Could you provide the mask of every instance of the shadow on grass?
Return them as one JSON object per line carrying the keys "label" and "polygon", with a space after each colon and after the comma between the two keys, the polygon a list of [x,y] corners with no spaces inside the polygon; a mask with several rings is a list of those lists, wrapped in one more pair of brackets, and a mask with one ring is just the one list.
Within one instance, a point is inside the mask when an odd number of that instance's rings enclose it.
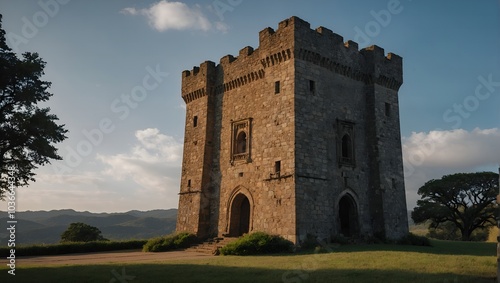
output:
{"label": "shadow on grass", "polygon": [[[431,240],[432,246],[417,246],[405,245],[383,244],[369,244],[347,245],[329,245],[327,249],[330,252],[356,252],[379,251],[410,252],[445,255],[458,255],[481,256],[496,256],[496,243],[476,242],[442,241],[444,240]],[[304,251],[299,251],[296,255],[313,254],[314,250],[308,250]]]}
{"label": "shadow on grass", "polygon": [[317,269],[291,270],[267,268],[250,268],[206,265],[178,264],[129,264],[125,265],[101,265],[67,266],[50,268],[44,267],[36,267],[16,270],[16,276],[9,276],[4,268],[0,277],[0,282],[71,282],[75,283],[84,282],[118,282],[122,283],[151,282],[232,282],[280,282],[289,283],[312,282],[333,282],[337,283],[348,282],[446,282],[455,282],[459,283],[466,282],[493,282],[494,278],[482,278],[450,273],[422,273],[400,270],[346,269]]}

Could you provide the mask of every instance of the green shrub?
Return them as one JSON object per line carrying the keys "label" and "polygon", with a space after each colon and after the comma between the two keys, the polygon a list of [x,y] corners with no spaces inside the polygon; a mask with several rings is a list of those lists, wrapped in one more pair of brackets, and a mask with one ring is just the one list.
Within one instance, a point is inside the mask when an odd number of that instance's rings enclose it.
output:
{"label": "green shrub", "polygon": [[172,234],[164,237],[160,237],[149,240],[143,247],[143,252],[161,252],[173,250],[178,249],[186,248],[198,242],[198,238],[193,234],[183,232],[178,234]]}
{"label": "green shrub", "polygon": [[187,248],[194,244],[198,242],[198,238],[193,234],[187,233],[180,233],[174,239],[174,245],[178,248]]}
{"label": "green shrub", "polygon": [[430,241],[427,237],[421,236],[416,235],[411,233],[408,233],[408,234],[397,241],[398,244],[406,245],[425,246],[432,246],[431,242]]}
{"label": "green shrub", "polygon": [[265,254],[276,253],[291,252],[293,248],[293,243],[287,240],[280,236],[276,235],[271,235],[261,232],[257,232],[246,235],[220,249],[220,253],[223,255],[248,255]]}
{"label": "green shrub", "polygon": [[145,252],[156,252],[165,251],[171,249],[172,249],[172,243],[171,238],[167,238],[160,237],[151,239],[143,246],[142,251]]}
{"label": "green shrub", "polygon": [[[141,249],[143,245],[148,241],[144,240],[132,240],[130,241],[107,241],[85,242],[67,242],[59,244],[47,245],[16,246],[16,256],[30,256],[53,255],[76,253],[96,252],[133,249]],[[0,247],[0,256],[8,256],[10,248],[6,247]]]}
{"label": "green shrub", "polygon": [[307,234],[305,239],[301,242],[300,247],[301,249],[305,249],[307,250],[316,248],[318,246],[318,242],[316,236],[311,234]]}

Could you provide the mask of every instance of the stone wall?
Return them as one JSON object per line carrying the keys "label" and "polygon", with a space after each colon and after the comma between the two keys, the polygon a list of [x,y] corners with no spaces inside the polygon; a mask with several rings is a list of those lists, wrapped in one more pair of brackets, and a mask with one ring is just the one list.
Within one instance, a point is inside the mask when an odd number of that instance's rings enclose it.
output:
{"label": "stone wall", "polygon": [[[391,53],[385,57],[383,49],[375,46],[359,51],[356,43],[351,41],[344,43],[342,37],[323,27],[313,30],[308,23],[295,17],[279,22],[278,30],[267,28],[259,32],[259,48],[244,47],[237,57],[228,54],[217,64],[208,61],[190,71],[183,72],[182,95],[187,105],[183,168],[177,231],[194,231],[200,235],[227,235],[239,231],[236,222],[246,220],[246,206],[241,204],[247,198],[249,205],[249,231],[262,231],[282,235],[295,242],[299,242],[309,233],[326,239],[343,232],[353,236],[380,235],[395,238],[407,232],[406,208],[402,167],[397,92],[402,82],[402,59]],[[345,156],[343,139],[346,135],[352,142],[352,155]]]}
{"label": "stone wall", "polygon": [[186,111],[184,147],[179,208],[176,230],[181,231],[191,231],[203,237],[208,235],[210,227],[209,217],[211,181],[212,163],[211,162],[213,149],[212,144],[215,132],[214,125],[214,98],[210,93],[213,83],[213,79],[212,74],[215,69],[215,65],[210,62],[206,62],[191,72],[183,71],[182,82],[182,89],[183,97],[187,104]]}
{"label": "stone wall", "polygon": [[[284,236],[293,240],[295,233],[294,145],[294,105],[293,101],[294,91],[293,86],[294,74],[292,55],[293,41],[290,32],[273,33],[266,29],[260,33],[260,47],[254,51],[248,47],[242,50],[237,58],[230,56],[223,57],[217,69],[217,105],[216,124],[221,126],[216,131],[220,136],[220,147],[214,151],[214,163],[218,163],[215,174],[221,176],[218,228],[219,235],[229,233],[230,227],[230,208],[234,197],[241,192],[249,198],[251,205],[250,231],[263,231]],[[231,162],[232,122],[246,120],[251,124],[249,136],[249,160]],[[280,161],[281,167],[280,177],[273,175],[276,161]],[[275,93],[278,80],[279,82],[279,93]]]}

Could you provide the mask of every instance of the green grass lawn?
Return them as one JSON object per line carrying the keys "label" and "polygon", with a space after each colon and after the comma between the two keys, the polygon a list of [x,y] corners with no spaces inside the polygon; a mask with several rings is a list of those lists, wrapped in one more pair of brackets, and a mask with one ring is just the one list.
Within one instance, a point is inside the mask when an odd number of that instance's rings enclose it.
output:
{"label": "green grass lawn", "polygon": [[7,274],[7,269],[5,265],[0,266],[0,282],[114,282],[118,283],[127,282],[284,282],[288,283],[311,282],[448,282],[493,282],[496,275],[496,247],[494,243],[432,241],[434,247],[423,247],[392,245],[352,245],[333,247],[329,253],[316,254],[312,253],[302,253],[286,255],[240,257],[236,256],[224,256],[204,258],[193,260],[181,260],[143,264],[114,264],[46,267],[42,266],[17,266],[15,278]]}

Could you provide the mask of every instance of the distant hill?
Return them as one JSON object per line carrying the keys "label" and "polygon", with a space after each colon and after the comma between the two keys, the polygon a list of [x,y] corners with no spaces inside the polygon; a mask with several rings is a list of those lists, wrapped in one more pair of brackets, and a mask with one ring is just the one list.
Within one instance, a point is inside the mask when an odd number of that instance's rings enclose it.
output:
{"label": "distant hill", "polygon": [[[177,209],[144,211],[133,210],[125,213],[92,213],[87,211],[81,212],[70,209],[62,210],[16,212],[16,244],[47,244],[58,243],[60,239],[60,235],[66,230],[70,223],[81,222],[94,226],[100,229],[104,237],[113,240],[142,239],[147,239],[172,233],[175,229],[177,213]],[[8,238],[7,229],[7,212],[0,211],[0,245],[6,246]]]}

